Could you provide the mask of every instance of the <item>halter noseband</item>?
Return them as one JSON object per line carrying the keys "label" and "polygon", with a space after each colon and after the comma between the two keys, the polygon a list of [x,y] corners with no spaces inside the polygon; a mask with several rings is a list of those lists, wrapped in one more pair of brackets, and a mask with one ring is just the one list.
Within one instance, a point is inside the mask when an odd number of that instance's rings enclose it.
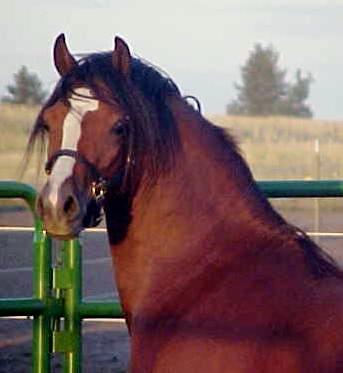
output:
{"label": "halter noseband", "polygon": [[92,175],[97,175],[98,177],[99,173],[96,167],[86,158],[75,150],[67,149],[60,149],[53,154],[46,163],[45,168],[45,170],[48,175],[50,174],[55,163],[60,156],[67,156],[73,158],[77,161],[79,161],[87,166],[91,171]]}
{"label": "halter noseband", "polygon": [[[60,149],[51,156],[46,163],[45,167],[45,171],[49,176],[55,163],[60,156],[65,156],[73,158],[77,162],[81,162],[90,170],[91,176],[93,180],[91,183],[91,196],[97,204],[102,204],[109,186],[115,184],[119,184],[122,179],[123,172],[119,171],[119,173],[115,174],[111,179],[107,179],[103,177],[94,164],[81,154],[76,151],[69,149]],[[129,167],[131,161],[128,156],[125,173]]]}

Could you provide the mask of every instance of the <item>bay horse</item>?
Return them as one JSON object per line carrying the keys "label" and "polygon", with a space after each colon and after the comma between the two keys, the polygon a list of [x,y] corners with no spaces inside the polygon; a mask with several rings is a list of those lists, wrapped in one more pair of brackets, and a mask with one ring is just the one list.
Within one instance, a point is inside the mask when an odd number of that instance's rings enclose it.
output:
{"label": "bay horse", "polygon": [[30,137],[28,148],[46,135],[48,141],[47,180],[39,195],[37,209],[50,235],[65,239],[76,237],[84,228],[96,225],[104,211],[119,294],[131,339],[130,373],[196,372],[265,373],[343,372],[343,272],[304,232],[288,223],[275,211],[259,189],[233,138],[207,120],[183,98],[176,84],[152,65],[132,56],[126,42],[116,36],[114,51],[91,54],[77,61],[68,50],[63,33],[56,40],[54,47],[54,63],[61,77],[53,93],[41,110]]}

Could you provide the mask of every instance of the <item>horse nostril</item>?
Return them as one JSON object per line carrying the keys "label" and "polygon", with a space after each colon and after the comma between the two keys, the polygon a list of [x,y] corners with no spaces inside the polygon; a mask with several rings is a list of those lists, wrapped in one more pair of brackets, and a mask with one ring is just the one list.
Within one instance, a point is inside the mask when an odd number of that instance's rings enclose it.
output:
{"label": "horse nostril", "polygon": [[63,209],[66,214],[72,217],[76,215],[78,211],[78,205],[76,199],[71,195],[67,197],[63,206]]}

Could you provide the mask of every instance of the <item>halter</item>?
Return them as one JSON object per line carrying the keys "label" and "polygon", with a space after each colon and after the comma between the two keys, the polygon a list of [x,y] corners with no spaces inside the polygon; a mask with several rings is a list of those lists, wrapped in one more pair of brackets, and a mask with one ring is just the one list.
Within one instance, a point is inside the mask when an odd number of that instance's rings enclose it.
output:
{"label": "halter", "polygon": [[119,185],[123,179],[127,174],[131,164],[131,159],[130,155],[127,156],[126,163],[124,169],[115,174],[112,178],[108,179],[103,177],[95,165],[91,162],[84,156],[78,152],[70,149],[60,149],[51,156],[46,163],[45,167],[45,171],[48,176],[50,174],[55,163],[60,156],[67,156],[73,158],[77,162],[83,163],[89,170],[91,174],[92,180],[90,189],[92,197],[98,205],[102,205],[106,194],[109,187],[115,185]]}

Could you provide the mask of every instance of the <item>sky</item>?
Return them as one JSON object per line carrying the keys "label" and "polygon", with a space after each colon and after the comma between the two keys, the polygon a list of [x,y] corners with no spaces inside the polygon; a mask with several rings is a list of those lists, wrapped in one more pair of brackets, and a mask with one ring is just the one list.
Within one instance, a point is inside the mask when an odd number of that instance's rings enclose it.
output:
{"label": "sky", "polygon": [[112,49],[114,36],[118,35],[126,40],[132,53],[151,62],[169,74],[184,94],[194,95],[198,97],[206,114],[223,114],[227,103],[236,97],[234,82],[240,82],[240,68],[245,62],[255,43],[272,44],[280,54],[279,66],[287,70],[287,80],[292,81],[297,67],[312,74],[315,80],[312,86],[309,102],[317,119],[343,119],[343,0],[175,0],[171,1],[155,0],[55,0],[3,0],[1,4],[0,23],[0,96],[6,93],[6,86],[13,81],[13,74],[24,64],[32,72],[37,73],[47,89],[51,90],[58,79],[52,60],[52,48],[55,39],[61,32],[65,33],[68,46],[72,53],[79,54]]}

